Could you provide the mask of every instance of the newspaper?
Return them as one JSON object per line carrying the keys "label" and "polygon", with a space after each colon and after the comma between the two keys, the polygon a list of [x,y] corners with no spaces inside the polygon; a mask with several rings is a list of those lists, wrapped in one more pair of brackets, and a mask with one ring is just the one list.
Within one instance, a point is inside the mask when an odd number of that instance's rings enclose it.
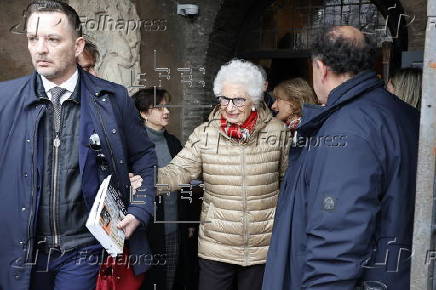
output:
{"label": "newspaper", "polygon": [[117,228],[117,224],[126,216],[126,210],[122,200],[121,199],[121,193],[116,188],[111,185],[111,175],[109,175],[101,184],[90,212],[86,225],[87,228],[107,251],[110,255],[114,257],[123,252],[125,236],[123,231]]}

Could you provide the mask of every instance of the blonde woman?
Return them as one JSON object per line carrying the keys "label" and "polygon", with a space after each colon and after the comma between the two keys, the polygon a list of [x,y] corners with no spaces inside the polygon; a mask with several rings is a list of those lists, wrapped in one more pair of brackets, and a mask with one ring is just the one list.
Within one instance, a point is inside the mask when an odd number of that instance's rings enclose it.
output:
{"label": "blonde woman", "polygon": [[418,109],[419,109],[421,100],[422,73],[422,70],[417,68],[406,68],[398,71],[390,78],[387,84],[387,90],[391,93],[396,95],[402,100]]}
{"label": "blonde woman", "polygon": [[317,104],[316,96],[313,90],[307,82],[301,78],[292,78],[294,79],[287,80],[280,83],[274,88],[273,93],[275,100],[271,108],[279,113],[275,117],[284,122],[289,129],[295,130],[299,124],[302,116],[302,109],[304,104]]}

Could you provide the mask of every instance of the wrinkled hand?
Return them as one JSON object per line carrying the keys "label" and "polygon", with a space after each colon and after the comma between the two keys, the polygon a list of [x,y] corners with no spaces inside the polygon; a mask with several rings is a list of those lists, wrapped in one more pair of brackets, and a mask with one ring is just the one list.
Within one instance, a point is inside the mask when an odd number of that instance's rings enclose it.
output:
{"label": "wrinkled hand", "polygon": [[142,179],[140,175],[134,175],[133,173],[129,173],[129,177],[132,189],[135,194],[137,188],[141,187],[143,179]]}
{"label": "wrinkled hand", "polygon": [[140,222],[135,216],[131,214],[127,214],[123,220],[117,225],[118,229],[122,229],[124,231],[126,238],[129,238],[140,224]]}

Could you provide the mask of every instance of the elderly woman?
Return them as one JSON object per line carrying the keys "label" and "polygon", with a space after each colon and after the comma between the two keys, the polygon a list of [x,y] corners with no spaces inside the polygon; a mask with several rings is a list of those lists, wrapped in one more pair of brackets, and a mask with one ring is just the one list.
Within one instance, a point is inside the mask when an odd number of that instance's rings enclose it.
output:
{"label": "elderly woman", "polygon": [[280,83],[274,88],[273,93],[275,100],[271,108],[279,113],[275,117],[285,123],[286,127],[293,131],[296,129],[300,122],[302,115],[302,109],[304,104],[317,104],[317,99],[315,93],[308,83],[303,78],[292,78],[294,79],[287,80]]}
{"label": "elderly woman", "polygon": [[237,282],[239,290],[252,289],[261,289],[263,273],[272,230],[276,204],[279,192],[279,184],[287,165],[287,139],[282,122],[274,119],[262,100],[264,81],[257,66],[247,61],[233,60],[221,67],[214,81],[214,91],[219,103],[210,114],[209,120],[195,129],[182,150],[166,167],[159,169],[158,179],[160,184],[167,184],[170,191],[202,175],[204,182],[204,197],[200,220],[198,251],[200,269],[199,288],[211,290],[215,289],[219,290],[231,288],[233,280]]}

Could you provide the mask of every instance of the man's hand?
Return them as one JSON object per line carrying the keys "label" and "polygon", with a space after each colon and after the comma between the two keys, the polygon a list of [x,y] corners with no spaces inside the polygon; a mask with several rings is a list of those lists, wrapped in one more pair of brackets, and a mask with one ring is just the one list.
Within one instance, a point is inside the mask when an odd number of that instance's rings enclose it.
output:
{"label": "man's hand", "polygon": [[140,224],[140,222],[135,216],[131,214],[127,214],[123,220],[117,225],[118,229],[122,229],[124,231],[126,238],[129,238]]}
{"label": "man's hand", "polygon": [[142,184],[143,179],[142,179],[140,175],[134,175],[133,173],[129,173],[129,177],[132,189],[135,194],[136,189],[140,187]]}

